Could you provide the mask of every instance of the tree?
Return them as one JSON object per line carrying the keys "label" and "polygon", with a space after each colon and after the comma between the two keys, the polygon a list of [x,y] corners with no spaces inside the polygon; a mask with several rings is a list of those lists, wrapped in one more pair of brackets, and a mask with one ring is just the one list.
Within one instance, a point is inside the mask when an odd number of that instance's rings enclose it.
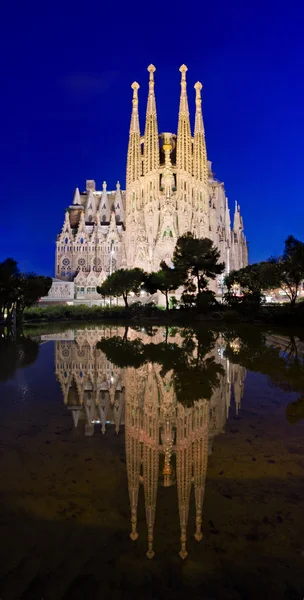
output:
{"label": "tree", "polygon": [[18,266],[17,261],[11,258],[7,258],[6,260],[0,263],[0,320],[3,320],[5,311],[7,312],[7,319],[9,323],[10,319],[11,321],[13,308],[17,298],[17,285],[18,279],[20,274]]}
{"label": "tree", "polygon": [[175,290],[183,284],[184,278],[183,274],[180,270],[176,269],[171,269],[163,260],[160,264],[160,270],[156,272],[153,272],[147,275],[145,283],[145,287],[147,291],[153,294],[158,290],[165,295],[166,303],[166,310],[169,311],[169,293]]}
{"label": "tree", "polygon": [[0,263],[0,320],[4,319],[4,312],[7,312],[7,322],[9,325],[12,320],[13,312],[16,308],[17,318],[21,319],[24,309],[36,303],[38,299],[47,294],[52,284],[52,279],[49,277],[39,276],[34,273],[25,274],[20,273],[17,262],[13,259],[9,258]]}
{"label": "tree", "polygon": [[304,243],[291,236],[286,239],[283,255],[277,258],[271,258],[269,262],[275,268],[276,280],[276,287],[280,287],[286,293],[290,300],[291,308],[295,305],[300,284],[304,277]]}
{"label": "tree", "polygon": [[102,285],[97,287],[97,292],[103,296],[112,296],[117,297],[122,296],[126,307],[128,308],[128,297],[131,292],[138,295],[146,279],[146,274],[141,268],[135,268],[131,269],[120,269],[109,275]]}
{"label": "tree", "polygon": [[[238,270],[234,270],[225,277],[225,284],[228,290],[227,294],[225,296],[226,301],[230,304],[252,302],[250,303],[260,304],[263,296],[263,291],[274,286],[276,281],[276,274],[273,265],[269,262],[261,262],[250,265]],[[236,286],[241,294],[241,297],[238,299],[233,290]]]}
{"label": "tree", "polygon": [[17,319],[21,319],[25,308],[33,305],[42,297],[47,295],[52,283],[52,277],[39,276],[34,273],[30,273],[28,274],[20,274],[17,283],[17,299],[16,303],[17,315]]}
{"label": "tree", "polygon": [[213,280],[224,271],[225,264],[219,262],[220,254],[219,250],[215,247],[210,239],[206,238],[200,239],[194,238],[192,234],[188,232],[179,238],[174,251],[173,262],[175,268],[185,273],[188,277],[188,285],[191,287],[195,281],[197,291],[199,296],[201,292],[207,288],[209,279]]}

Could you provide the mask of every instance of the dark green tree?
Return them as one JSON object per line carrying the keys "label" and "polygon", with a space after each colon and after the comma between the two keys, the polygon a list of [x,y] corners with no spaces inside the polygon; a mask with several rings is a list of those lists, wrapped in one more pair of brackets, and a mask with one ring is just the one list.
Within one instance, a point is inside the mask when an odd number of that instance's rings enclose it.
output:
{"label": "dark green tree", "polygon": [[10,322],[12,318],[12,314],[15,303],[17,299],[17,287],[18,281],[20,274],[17,262],[13,258],[9,258],[4,261],[0,263],[0,321],[4,319],[4,313],[7,312],[7,321]]}
{"label": "dark green tree", "polygon": [[184,273],[187,278],[186,290],[190,292],[193,291],[193,285],[195,284],[199,296],[208,286],[208,280],[213,280],[224,271],[225,265],[219,262],[220,256],[219,250],[214,246],[212,241],[208,238],[198,239],[188,232],[179,238],[174,251],[173,260],[174,267],[178,270]]}
{"label": "dark green tree", "polygon": [[109,275],[102,285],[97,287],[97,292],[103,296],[111,296],[118,297],[122,296],[126,307],[128,308],[128,297],[132,291],[136,295],[138,295],[146,279],[146,274],[141,268],[134,268],[132,269],[120,269]]}
{"label": "dark green tree", "polygon": [[[225,277],[225,284],[227,287],[227,292],[225,296],[226,301],[230,304],[241,303],[249,303],[259,305],[263,297],[263,291],[272,288],[276,283],[276,274],[274,265],[269,262],[261,262],[250,265],[238,270],[234,270]],[[240,294],[239,298],[234,294],[236,289]]]}
{"label": "dark green tree", "polygon": [[46,296],[52,284],[52,277],[39,276],[34,273],[30,273],[28,274],[20,274],[17,283],[17,298],[16,302],[17,320],[22,320],[24,309],[33,305],[42,297]]}
{"label": "dark green tree", "polygon": [[291,307],[295,305],[299,288],[301,283],[304,278],[304,243],[291,236],[286,239],[283,255],[277,258],[271,258],[269,262],[275,268],[276,282],[276,287],[280,287],[286,294],[289,298]]}
{"label": "dark green tree", "polygon": [[153,272],[147,275],[145,283],[145,288],[148,292],[152,294],[158,291],[165,295],[166,303],[166,310],[169,311],[169,293],[175,290],[183,284],[185,278],[184,273],[177,269],[173,269],[168,266],[163,260],[160,264],[160,270],[156,272]]}

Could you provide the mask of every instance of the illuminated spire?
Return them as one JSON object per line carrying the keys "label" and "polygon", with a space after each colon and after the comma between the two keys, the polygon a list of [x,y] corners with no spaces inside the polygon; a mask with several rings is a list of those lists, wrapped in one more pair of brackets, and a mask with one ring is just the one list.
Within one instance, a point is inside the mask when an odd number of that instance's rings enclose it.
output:
{"label": "illuminated spire", "polygon": [[127,186],[138,180],[141,174],[141,163],[140,140],[140,131],[138,109],[138,90],[140,86],[136,81],[130,86],[133,90],[132,111],[130,127],[129,142],[127,160]]}
{"label": "illuminated spire", "polygon": [[186,73],[188,69],[184,64],[179,69],[181,73],[181,89],[178,124],[177,139],[177,169],[180,171],[191,174],[192,170],[192,154],[191,135],[189,111],[187,95]]}
{"label": "illuminated spire", "polygon": [[242,233],[243,231],[244,225],[243,227],[243,222],[240,211],[240,207],[237,203],[237,201],[235,201],[234,221],[233,224],[233,231],[236,233]]}
{"label": "illuminated spire", "polygon": [[202,104],[201,96],[202,84],[198,81],[194,87],[196,91],[196,105],[195,124],[194,133],[193,156],[193,173],[195,178],[206,185],[208,180],[208,170],[205,137],[201,103]]}
{"label": "illuminated spire", "polygon": [[154,89],[154,77],[155,67],[151,64],[147,69],[150,75],[149,78],[149,89],[147,105],[144,139],[144,174],[157,171],[159,165],[159,149],[158,132],[157,117],[155,96]]}
{"label": "illuminated spire", "polygon": [[117,218],[117,222],[123,222],[124,220],[124,209],[123,205],[121,192],[119,180],[116,185],[116,191],[115,195],[114,206],[115,214]]}
{"label": "illuminated spire", "polygon": [[65,219],[63,224],[62,233],[70,235],[71,233],[71,228],[70,224],[69,211],[66,211],[65,214]]}
{"label": "illuminated spire", "polygon": [[81,205],[81,201],[80,197],[79,188],[76,188],[75,191],[73,199],[73,205]]}
{"label": "illuminated spire", "polygon": [[101,196],[99,208],[99,210],[101,218],[101,223],[110,221],[110,207],[108,199],[107,189],[107,185],[105,181],[103,183],[103,190]]}
{"label": "illuminated spire", "polygon": [[77,234],[83,234],[86,238],[86,231],[85,220],[84,211],[82,211],[80,217],[80,219],[78,227]]}

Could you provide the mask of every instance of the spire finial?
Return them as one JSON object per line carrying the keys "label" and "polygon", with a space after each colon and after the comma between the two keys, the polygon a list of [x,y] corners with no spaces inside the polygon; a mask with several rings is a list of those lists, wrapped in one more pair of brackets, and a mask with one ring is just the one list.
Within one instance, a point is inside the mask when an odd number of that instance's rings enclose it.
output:
{"label": "spire finial", "polygon": [[188,70],[187,66],[183,64],[179,69],[179,71],[180,71],[182,75],[181,79],[181,83],[186,83],[186,73]]}
{"label": "spire finial", "polygon": [[103,185],[102,183],[103,187],[103,189],[105,192],[107,188],[107,184],[106,181],[103,181]]}
{"label": "spire finial", "polygon": [[201,92],[203,85],[199,81],[195,83],[194,88],[196,91],[196,105],[199,102],[201,102]]}
{"label": "spire finial", "polygon": [[133,104],[138,103],[138,90],[140,87],[139,85],[136,81],[132,83],[131,87],[133,90]]}
{"label": "spire finial", "polygon": [[150,64],[147,69],[150,74],[150,75],[149,79],[150,83],[154,83],[154,73],[156,70],[155,66],[152,64]]}
{"label": "spire finial", "polygon": [[116,189],[119,190],[120,190],[120,183],[118,180],[116,184]]}

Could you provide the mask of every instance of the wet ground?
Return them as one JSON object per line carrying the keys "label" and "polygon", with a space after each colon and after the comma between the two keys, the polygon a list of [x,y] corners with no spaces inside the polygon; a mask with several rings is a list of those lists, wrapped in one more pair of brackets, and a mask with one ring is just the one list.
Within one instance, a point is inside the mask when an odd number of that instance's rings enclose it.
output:
{"label": "wet ground", "polygon": [[[194,599],[301,599],[304,595],[304,439],[304,419],[292,424],[286,419],[286,407],[300,396],[298,392],[284,391],[273,384],[266,375],[246,371],[241,405],[236,415],[233,390],[228,418],[213,431],[209,427],[209,453],[202,516],[203,540],[195,541],[195,505],[193,487],[191,492],[187,530],[187,559],[180,559],[180,524],[176,484],[165,488],[159,475],[154,532],[155,558],[147,560],[147,529],[143,485],[139,489],[137,521],[138,540],[132,541],[129,536],[131,528],[126,458],[124,418],[122,414],[117,435],[113,422],[108,424],[104,435],[100,432],[101,423],[94,424],[94,435],[85,435],[85,418],[81,417],[75,427],[68,404],[64,405],[62,388],[55,375],[61,368],[58,354],[66,343],[49,340],[40,345],[37,357],[31,364],[16,369],[15,373],[0,383],[1,410],[0,433],[0,531],[1,535],[0,600],[68,600],[110,598],[183,598],[190,594]],[[71,344],[77,344],[77,333]]]}

